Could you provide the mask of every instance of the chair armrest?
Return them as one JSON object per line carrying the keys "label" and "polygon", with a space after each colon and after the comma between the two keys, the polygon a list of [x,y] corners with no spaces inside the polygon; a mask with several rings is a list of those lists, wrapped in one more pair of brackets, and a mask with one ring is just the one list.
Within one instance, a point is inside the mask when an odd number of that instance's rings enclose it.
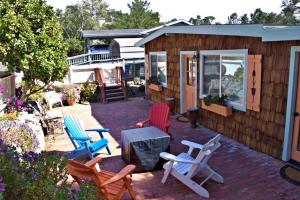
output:
{"label": "chair armrest", "polygon": [[183,163],[194,164],[198,164],[198,162],[185,159],[177,157],[177,156],[164,152],[162,152],[161,154],[160,152],[160,157],[165,158],[163,159],[168,160],[170,161]]}
{"label": "chair armrest", "polygon": [[136,127],[139,128],[143,128],[145,124],[149,122],[149,119],[142,121],[136,123]]}
{"label": "chair armrest", "polygon": [[98,156],[89,161],[85,163],[85,166],[91,167],[98,163],[102,161],[102,157]]}
{"label": "chair armrest", "polygon": [[99,128],[97,129],[87,129],[84,131],[98,132],[98,133],[103,132],[107,132],[111,129],[105,128]]}
{"label": "chair armrest", "polygon": [[118,173],[108,180],[101,184],[101,187],[105,187],[107,185],[117,181],[124,178],[128,175],[131,174],[136,167],[135,165],[128,165],[124,168]]}
{"label": "chair armrest", "polygon": [[92,138],[90,137],[71,137],[72,139],[77,140],[87,141],[88,140],[92,140]]}
{"label": "chair armrest", "polygon": [[203,145],[189,141],[185,140],[184,140],[182,141],[181,142],[181,143],[188,146],[193,148],[200,149],[200,151],[203,147]]}

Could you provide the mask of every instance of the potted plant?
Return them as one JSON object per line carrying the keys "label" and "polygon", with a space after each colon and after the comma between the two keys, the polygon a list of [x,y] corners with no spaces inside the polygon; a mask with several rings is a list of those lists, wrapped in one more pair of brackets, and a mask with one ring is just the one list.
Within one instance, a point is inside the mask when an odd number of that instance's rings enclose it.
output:
{"label": "potted plant", "polygon": [[162,92],[162,87],[160,83],[157,78],[158,77],[150,77],[148,81],[149,85],[149,89],[160,92],[161,90]]}
{"label": "potted plant", "polygon": [[215,113],[223,116],[227,117],[231,115],[232,115],[232,108],[225,105],[225,99],[228,97],[225,95],[220,96],[222,97],[217,96],[213,96],[209,95],[208,96],[202,99],[201,104],[201,108]]}
{"label": "potted plant", "polygon": [[74,89],[70,89],[66,91],[66,98],[68,105],[72,106],[73,105],[76,103],[76,91]]}

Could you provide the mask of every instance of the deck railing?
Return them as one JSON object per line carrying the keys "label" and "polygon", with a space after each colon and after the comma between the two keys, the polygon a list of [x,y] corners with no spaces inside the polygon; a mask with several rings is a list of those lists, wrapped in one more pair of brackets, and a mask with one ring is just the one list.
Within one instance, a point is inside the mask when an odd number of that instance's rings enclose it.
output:
{"label": "deck railing", "polygon": [[73,65],[79,65],[98,62],[104,61],[115,60],[121,59],[118,57],[113,57],[110,52],[105,54],[101,53],[90,53],[88,54],[84,54],[76,56],[70,57],[69,57],[67,61],[70,66]]}

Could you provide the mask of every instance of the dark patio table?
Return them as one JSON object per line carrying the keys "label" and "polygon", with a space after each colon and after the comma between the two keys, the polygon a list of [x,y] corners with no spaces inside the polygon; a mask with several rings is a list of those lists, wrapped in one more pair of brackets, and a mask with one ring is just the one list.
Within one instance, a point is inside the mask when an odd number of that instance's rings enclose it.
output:
{"label": "dark patio table", "polygon": [[121,133],[122,145],[121,143],[122,149],[122,157],[124,161],[128,164],[136,164],[136,171],[152,171],[161,168],[164,162],[159,155],[160,153],[165,151],[169,152],[170,150],[169,143],[170,145],[170,136],[161,130],[155,127],[151,126],[151,127],[140,128],[136,129],[124,130]]}

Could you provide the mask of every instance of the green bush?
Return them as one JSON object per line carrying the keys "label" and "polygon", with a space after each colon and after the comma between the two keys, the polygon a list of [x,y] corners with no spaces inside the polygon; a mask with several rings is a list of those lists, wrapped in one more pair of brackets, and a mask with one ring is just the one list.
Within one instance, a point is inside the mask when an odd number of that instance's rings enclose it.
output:
{"label": "green bush", "polygon": [[0,182],[1,187],[0,196],[0,200],[4,199],[17,200],[41,200],[39,199],[48,200],[73,200],[77,199],[80,200],[87,199],[92,200],[97,199],[99,190],[92,182],[88,182],[81,184],[80,191],[73,190],[67,182],[68,177],[66,165],[67,165],[67,159],[63,156],[54,152],[42,152],[40,155],[33,152],[21,153],[17,151],[15,147],[7,145],[0,139],[0,175],[1,173]]}
{"label": "green bush", "polygon": [[77,102],[79,101],[80,97],[80,87],[78,85],[72,84],[62,84],[64,85],[59,85],[54,87],[54,90],[59,93],[62,93],[62,100],[64,101],[68,99],[66,98],[75,98]]}
{"label": "green bush", "polygon": [[4,185],[6,185],[5,190],[2,194],[4,199],[20,199],[24,200],[41,199],[45,200],[60,199],[70,199],[69,193],[70,189],[67,183],[67,173],[66,166],[67,160],[56,153],[47,153],[37,154],[30,152],[23,154],[17,152],[15,148],[4,144],[2,140],[0,140],[0,167]]}
{"label": "green bush", "polygon": [[70,57],[82,54],[84,53],[84,41],[77,39],[67,39],[66,41],[68,48],[68,56]]}
{"label": "green bush", "polygon": [[98,189],[91,180],[87,182],[82,182],[80,185],[80,191],[79,191],[76,193],[75,194],[78,200],[99,200],[99,198],[97,194],[98,193]]}
{"label": "green bush", "polygon": [[93,83],[84,83],[86,84],[81,84],[80,87],[81,88],[80,99],[83,102],[88,102],[95,101],[96,97],[97,97],[96,93],[97,87],[97,85]]}

